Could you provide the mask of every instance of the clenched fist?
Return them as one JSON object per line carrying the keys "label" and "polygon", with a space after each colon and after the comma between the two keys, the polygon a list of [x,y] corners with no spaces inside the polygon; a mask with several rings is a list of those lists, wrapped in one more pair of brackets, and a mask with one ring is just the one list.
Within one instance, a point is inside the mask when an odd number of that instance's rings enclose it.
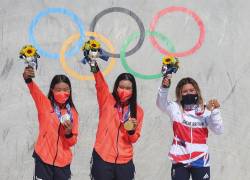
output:
{"label": "clenched fist", "polygon": [[211,101],[210,99],[207,105],[207,109],[210,111],[214,110],[215,109],[220,107],[220,104],[217,99],[212,99]]}
{"label": "clenched fist", "polygon": [[25,68],[23,74],[23,78],[26,80],[30,78],[34,78],[35,76],[35,74],[34,69],[30,66],[29,66]]}
{"label": "clenched fist", "polygon": [[62,124],[65,129],[66,136],[67,135],[68,135],[72,133],[72,130],[73,126],[70,120],[65,121],[63,124]]}
{"label": "clenched fist", "polygon": [[162,87],[167,88],[170,86],[171,82],[171,77],[172,76],[168,75],[164,77],[163,78],[162,83]]}

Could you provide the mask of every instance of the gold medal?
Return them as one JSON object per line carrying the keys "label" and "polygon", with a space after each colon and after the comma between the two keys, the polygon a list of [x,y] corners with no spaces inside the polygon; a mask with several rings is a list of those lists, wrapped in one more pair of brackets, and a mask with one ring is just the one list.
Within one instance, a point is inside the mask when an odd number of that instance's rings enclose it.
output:
{"label": "gold medal", "polygon": [[124,128],[128,131],[134,130],[134,124],[130,119],[128,120],[124,123]]}

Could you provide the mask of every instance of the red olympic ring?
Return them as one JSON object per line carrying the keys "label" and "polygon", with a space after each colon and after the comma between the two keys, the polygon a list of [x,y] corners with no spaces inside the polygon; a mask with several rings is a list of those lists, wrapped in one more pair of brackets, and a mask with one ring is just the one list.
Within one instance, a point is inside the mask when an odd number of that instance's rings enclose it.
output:
{"label": "red olympic ring", "polygon": [[205,28],[203,23],[199,16],[194,12],[186,8],[182,7],[178,7],[172,6],[173,7],[169,7],[162,10],[157,13],[150,25],[150,31],[155,31],[155,28],[158,21],[160,17],[166,14],[171,12],[178,11],[185,13],[192,16],[198,25],[200,30],[200,33],[199,38],[195,45],[189,50],[188,50],[181,52],[177,52],[173,53],[161,47],[156,40],[155,37],[151,36],[149,37],[151,42],[156,49],[158,49],[161,54],[168,55],[172,56],[179,57],[187,56],[192,54],[199,49],[204,41],[205,37]]}

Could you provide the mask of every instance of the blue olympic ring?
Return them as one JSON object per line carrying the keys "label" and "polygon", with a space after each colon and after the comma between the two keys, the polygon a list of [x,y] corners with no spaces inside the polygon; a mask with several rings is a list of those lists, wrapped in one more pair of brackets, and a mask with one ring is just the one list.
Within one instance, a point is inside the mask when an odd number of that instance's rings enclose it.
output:
{"label": "blue olympic ring", "polygon": [[79,17],[69,10],[64,8],[48,8],[38,13],[33,19],[29,28],[29,37],[30,43],[34,45],[34,47],[36,47],[40,55],[42,55],[48,58],[54,59],[58,59],[60,58],[60,54],[56,53],[50,53],[42,49],[35,39],[34,36],[34,31],[35,27],[38,23],[41,18],[51,13],[60,13],[68,16],[75,22],[79,29],[80,33],[80,38],[76,45],[67,52],[66,51],[65,55],[67,58],[71,57],[78,52],[79,52],[79,50],[82,46],[84,42],[84,35],[85,37],[84,27]]}

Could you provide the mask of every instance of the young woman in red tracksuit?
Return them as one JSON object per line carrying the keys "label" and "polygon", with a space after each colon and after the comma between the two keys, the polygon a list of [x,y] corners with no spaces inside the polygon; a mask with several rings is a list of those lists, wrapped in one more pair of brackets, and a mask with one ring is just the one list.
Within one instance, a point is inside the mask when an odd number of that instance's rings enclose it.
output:
{"label": "young woman in red tracksuit", "polygon": [[69,180],[71,176],[70,165],[72,158],[72,153],[70,148],[77,143],[78,127],[78,114],[73,103],[72,98],[72,93],[71,84],[68,78],[64,75],[56,75],[52,80],[47,98],[43,93],[36,84],[31,78],[34,77],[34,71],[32,67],[27,67],[24,71],[23,75],[25,82],[26,82],[34,101],[38,112],[39,132],[38,138],[35,145],[35,149],[33,155],[35,162],[35,173],[33,179],[38,180]]}
{"label": "young woman in red tracksuit", "polygon": [[[96,180],[130,180],[134,179],[135,168],[133,162],[133,144],[139,139],[142,126],[143,116],[143,110],[137,103],[136,81],[132,74],[126,73],[120,74],[116,80],[114,86],[113,91],[111,94],[106,82],[96,63],[96,70],[94,73],[96,84],[97,98],[99,106],[99,121],[94,148],[92,156],[91,179]],[[125,126],[127,120],[133,124],[133,128],[128,130]]]}
{"label": "young woman in red tracksuit", "polygon": [[172,180],[189,180],[191,175],[193,180],[210,180],[210,171],[208,147],[206,143],[208,136],[208,128],[216,134],[221,134],[223,131],[223,127],[221,115],[219,108],[220,106],[219,102],[215,99],[210,100],[206,106],[204,104],[200,89],[196,81],[191,78],[184,78],[178,82],[176,89],[176,101],[169,101],[168,94],[170,83],[169,77],[164,77],[161,86],[159,89],[156,103],[160,110],[168,114],[172,123],[174,135],[173,142],[170,149],[169,156],[172,162],[171,176]]}

